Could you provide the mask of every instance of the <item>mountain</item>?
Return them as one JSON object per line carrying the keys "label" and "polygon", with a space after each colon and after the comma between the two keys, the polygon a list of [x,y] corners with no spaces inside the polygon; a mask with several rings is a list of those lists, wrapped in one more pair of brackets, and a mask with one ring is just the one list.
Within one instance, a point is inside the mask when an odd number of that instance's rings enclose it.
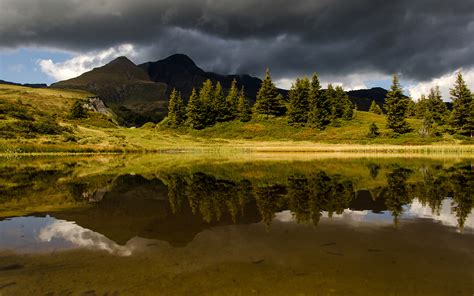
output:
{"label": "mountain", "polygon": [[[210,79],[215,83],[220,82],[224,90],[229,89],[234,78],[239,87],[244,86],[248,98],[254,102],[262,79],[245,74],[239,75],[224,75],[212,72],[207,72],[202,69],[189,57],[183,54],[174,54],[164,59],[153,62],[144,63],[137,66],[125,57],[120,57],[102,67],[96,68],[75,78],[51,84],[51,88],[81,89],[97,95],[123,120],[122,124],[135,125],[141,125],[148,121],[158,122],[167,114],[167,100],[169,94],[174,87],[181,92],[183,99],[187,100],[193,88],[199,89],[205,80]],[[382,107],[388,90],[379,87],[375,88],[347,91],[352,102],[362,111],[368,111],[373,99]],[[285,97],[289,94],[287,90],[279,89],[280,93]]]}
{"label": "mountain", "polygon": [[[174,88],[180,91],[186,101],[190,95],[193,88],[199,89],[205,80],[210,79],[215,83],[220,82],[224,90],[229,89],[233,80],[236,79],[239,88],[244,85],[246,93],[250,100],[255,101],[256,96],[261,83],[261,79],[246,74],[238,75],[223,75],[211,72],[207,72],[198,67],[192,59],[186,55],[182,54],[174,54],[165,59],[154,62],[147,62],[138,66],[148,74],[150,79],[156,82],[164,83],[168,85],[168,93]],[[286,97],[288,91],[280,89],[279,92]]]}
{"label": "mountain", "polygon": [[47,86],[47,84],[41,83],[31,84],[33,83],[26,83],[24,84],[11,82],[3,80],[0,79],[0,84],[12,85],[28,87],[33,88],[46,88]]}
{"label": "mountain", "polygon": [[167,110],[166,106],[167,102],[166,92],[167,88],[167,84],[153,82],[143,70],[125,57],[119,57],[106,65],[92,70],[74,78],[52,84],[50,88],[73,89],[80,89],[97,95],[116,113],[124,119],[124,123],[128,122],[134,125],[142,124],[148,121],[160,121],[165,115]]}
{"label": "mountain", "polygon": [[373,100],[382,108],[385,102],[385,99],[388,92],[386,89],[378,87],[368,89],[364,89],[348,91],[347,93],[353,103],[357,105],[358,110],[364,111],[368,111]]}

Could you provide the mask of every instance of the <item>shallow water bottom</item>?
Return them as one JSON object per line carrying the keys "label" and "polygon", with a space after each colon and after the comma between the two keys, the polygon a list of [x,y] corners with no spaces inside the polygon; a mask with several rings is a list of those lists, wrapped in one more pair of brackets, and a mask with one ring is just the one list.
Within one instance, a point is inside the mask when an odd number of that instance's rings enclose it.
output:
{"label": "shallow water bottom", "polygon": [[4,252],[0,255],[0,295],[253,295],[471,295],[474,290],[474,253],[471,236],[461,234],[436,222],[423,219],[402,222],[398,225],[375,226],[360,224],[356,227],[323,219],[317,227],[295,223],[275,222],[269,227],[262,223],[213,227],[198,234],[191,243],[183,247],[174,247],[163,241],[134,238],[126,246],[133,246],[133,255],[119,256],[102,251],[84,249],[23,255]]}

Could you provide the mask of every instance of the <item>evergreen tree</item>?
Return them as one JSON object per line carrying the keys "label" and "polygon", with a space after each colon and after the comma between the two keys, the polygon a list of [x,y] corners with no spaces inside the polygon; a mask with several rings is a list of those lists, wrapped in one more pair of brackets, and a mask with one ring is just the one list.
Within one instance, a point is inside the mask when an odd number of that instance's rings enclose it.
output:
{"label": "evergreen tree", "polygon": [[373,121],[369,127],[369,130],[368,137],[373,138],[378,137],[380,134],[378,126],[377,126]]}
{"label": "evergreen tree", "polygon": [[354,106],[350,100],[349,97],[342,87],[337,85],[335,89],[330,83],[326,92],[326,95],[331,107],[331,120],[334,121],[338,119],[343,119],[348,120],[352,119],[354,110]]}
{"label": "evergreen tree", "polygon": [[308,123],[309,125],[317,128],[322,129],[330,123],[331,105],[327,96],[323,91],[317,74],[314,73],[311,80],[309,99],[309,106]]}
{"label": "evergreen tree", "polygon": [[239,94],[237,112],[238,110],[238,116],[241,122],[247,122],[251,120],[251,107],[245,96],[245,93],[243,85],[242,87]]}
{"label": "evergreen tree", "polygon": [[410,131],[410,128],[406,120],[407,115],[407,111],[409,103],[409,99],[403,95],[403,92],[398,79],[397,75],[394,75],[393,78],[391,89],[387,94],[385,101],[385,108],[387,111],[387,128],[392,129],[395,133],[400,134],[406,133]]}
{"label": "evergreen tree", "polygon": [[189,99],[187,107],[187,122],[192,128],[197,129],[202,129],[206,127],[205,112],[205,107],[203,103],[200,98],[197,94],[195,89],[193,88],[192,92]]}
{"label": "evergreen tree", "polygon": [[441,125],[445,124],[447,113],[447,108],[445,103],[443,102],[439,86],[435,86],[437,87],[431,88],[427,101],[427,110],[431,113],[432,121],[437,124]]}
{"label": "evergreen tree", "polygon": [[232,82],[231,87],[226,98],[227,110],[225,120],[232,120],[238,117],[239,115],[238,111],[239,99],[239,91],[237,87],[237,81],[234,79]]}
{"label": "evergreen tree", "polygon": [[83,102],[78,100],[79,101],[75,101],[69,112],[69,116],[67,116],[71,119],[77,119],[86,118],[87,116],[87,110],[83,107],[84,103]]}
{"label": "evergreen tree", "polygon": [[372,113],[381,115],[383,113],[381,107],[374,101],[376,100],[373,100],[370,106],[369,111],[370,112]]}
{"label": "evergreen tree", "polygon": [[328,86],[325,92],[325,95],[328,103],[330,107],[330,117],[329,115],[330,121],[334,121],[339,116],[337,115],[342,115],[342,111],[340,107],[337,102],[338,100],[338,95],[336,91],[336,90],[332,84],[328,84]]}
{"label": "evergreen tree", "polygon": [[425,137],[429,136],[432,134],[433,124],[434,122],[432,114],[429,110],[426,110],[425,114],[422,121],[422,125],[419,131],[420,136]]}
{"label": "evergreen tree", "polygon": [[407,117],[415,117],[416,115],[416,103],[410,98],[407,99],[408,104],[406,113]]}
{"label": "evergreen tree", "polygon": [[290,125],[297,126],[303,126],[307,123],[308,119],[309,101],[310,88],[310,84],[309,79],[305,78],[301,79],[298,78],[290,90],[289,94],[290,100],[290,104],[288,114],[288,121]]}
{"label": "evergreen tree", "polygon": [[337,91],[340,104],[342,107],[342,118],[345,120],[350,120],[353,118],[354,110],[354,106],[350,99],[348,95],[340,85],[336,90]]}
{"label": "evergreen tree", "polygon": [[[335,95],[333,105],[334,115],[333,113],[334,118],[343,118],[346,104],[349,99],[342,86],[336,86],[335,91]],[[347,102],[346,100],[347,97]]]}
{"label": "evergreen tree", "polygon": [[450,91],[452,102],[453,100],[452,123],[453,127],[459,130],[460,134],[468,134],[472,137],[474,133],[473,124],[474,126],[472,114],[473,97],[471,92],[467,86],[465,82],[461,73],[459,72],[457,75],[456,81],[453,87]]}
{"label": "evergreen tree", "polygon": [[182,99],[181,94],[175,89],[174,88],[171,94],[170,94],[168,106],[168,123],[170,127],[175,128],[179,127],[180,126],[184,123],[185,119],[186,112],[183,100]]}
{"label": "evergreen tree", "polygon": [[226,98],[225,96],[220,82],[217,82],[216,86],[215,86],[213,99],[212,104],[212,108],[215,113],[215,118],[217,122],[223,122],[228,120],[229,119],[228,115],[229,113]]}
{"label": "evergreen tree", "polygon": [[262,82],[261,86],[258,92],[256,100],[255,109],[257,113],[267,115],[273,115],[277,116],[285,114],[285,107],[282,103],[282,96],[278,93],[277,89],[273,83],[270,74],[269,70],[267,68],[265,77]]}
{"label": "evergreen tree", "polygon": [[424,118],[425,115],[428,110],[428,100],[424,94],[422,94],[420,98],[416,103],[416,117],[420,119]]}
{"label": "evergreen tree", "polygon": [[215,93],[212,81],[208,79],[204,82],[202,87],[199,93],[199,99],[202,105],[201,112],[203,114],[199,115],[204,119],[203,124],[206,126],[213,126],[216,120],[215,103]]}

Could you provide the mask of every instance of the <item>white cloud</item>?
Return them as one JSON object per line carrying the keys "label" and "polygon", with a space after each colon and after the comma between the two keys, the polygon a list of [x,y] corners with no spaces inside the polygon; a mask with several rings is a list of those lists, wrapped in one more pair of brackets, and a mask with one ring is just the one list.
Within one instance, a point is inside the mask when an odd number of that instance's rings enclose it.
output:
{"label": "white cloud", "polygon": [[294,83],[296,79],[284,78],[283,79],[279,79],[275,81],[275,85],[279,88],[284,89],[289,89],[291,88],[293,83]]}
{"label": "white cloud", "polygon": [[102,250],[121,256],[130,256],[133,252],[133,246],[121,246],[117,244],[103,235],[82,227],[72,222],[60,220],[57,220],[40,230],[38,237],[41,242],[50,242],[54,239],[60,239],[72,243],[75,247]]}
{"label": "white cloud", "polygon": [[[369,88],[367,82],[375,80],[385,79],[389,79],[389,76],[374,72],[372,73],[363,73],[357,74],[357,73],[341,76],[328,76],[320,77],[322,87],[325,89],[330,82],[333,86],[342,86],[346,91],[351,90],[364,89]],[[275,81],[275,85],[280,88],[286,89],[290,89],[296,78],[283,78]]]}
{"label": "white cloud", "polygon": [[102,66],[107,63],[120,56],[126,56],[133,59],[137,54],[133,45],[129,44],[123,44],[123,45],[112,47],[108,49],[100,51],[94,51],[83,54],[80,54],[70,59],[63,62],[55,63],[50,59],[44,60],[39,60],[38,63],[42,72],[57,80],[63,80],[72,78],[80,75],[85,72],[89,71],[96,67]]}
{"label": "white cloud", "polygon": [[439,86],[443,97],[443,101],[449,101],[450,97],[449,90],[453,85],[455,81],[457,72],[461,71],[466,82],[468,86],[472,89],[474,86],[474,67],[466,70],[459,69],[450,73],[445,74],[441,77],[435,78],[430,81],[415,83],[408,87],[409,93],[412,98],[416,100],[420,98],[422,94],[428,94],[431,88],[437,85]]}
{"label": "white cloud", "polygon": [[[429,219],[440,222],[444,225],[455,227],[458,227],[458,218],[453,210],[454,202],[450,199],[444,199],[441,204],[439,214],[433,212],[431,208],[427,205],[423,205],[418,199],[414,199],[412,203],[404,207],[402,219],[419,218]],[[338,221],[340,221],[351,224],[358,223],[371,223],[374,225],[384,225],[393,223],[393,218],[387,210],[384,214],[374,214],[367,210],[361,211],[354,211],[346,208],[342,214],[333,214],[332,219]],[[282,222],[295,222],[295,217],[291,211],[287,210],[275,214],[275,220]],[[464,229],[474,229],[474,214],[471,214],[466,217],[464,224]],[[329,213],[323,212],[321,217],[327,218]]]}
{"label": "white cloud", "polygon": [[[408,207],[407,211],[407,215],[413,216],[419,218],[423,218],[430,219],[441,222],[444,225],[458,227],[458,219],[453,211],[453,203],[451,199],[446,199],[442,201],[440,210],[439,215],[433,213],[430,207],[422,204],[419,200],[415,199],[412,204]],[[471,214],[466,217],[464,224],[464,228],[470,228],[474,229],[474,214]]]}

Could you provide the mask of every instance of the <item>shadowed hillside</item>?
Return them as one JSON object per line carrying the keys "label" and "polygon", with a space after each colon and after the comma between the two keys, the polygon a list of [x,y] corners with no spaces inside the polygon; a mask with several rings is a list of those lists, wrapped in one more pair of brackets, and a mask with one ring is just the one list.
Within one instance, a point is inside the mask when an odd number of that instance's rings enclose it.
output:
{"label": "shadowed hillside", "polygon": [[84,90],[97,95],[122,118],[126,122],[130,122],[136,124],[142,124],[148,121],[157,121],[161,120],[166,112],[166,106],[167,102],[166,93],[167,85],[162,83],[156,83],[150,80],[145,72],[125,57],[120,57],[102,67],[96,68],[75,78],[51,84],[51,88],[74,89]]}
{"label": "shadowed hillside", "polygon": [[[205,80],[210,79],[213,83],[220,82],[225,91],[229,89],[233,80],[237,81],[238,87],[244,86],[246,93],[250,100],[254,101],[261,83],[261,79],[246,74],[238,75],[223,75],[211,72],[207,72],[198,67],[191,58],[183,54],[175,54],[165,59],[154,62],[147,62],[138,66],[148,73],[151,80],[167,84],[169,91],[175,88],[181,92],[185,100],[187,100],[193,88],[199,89]],[[280,89],[279,92],[285,96],[287,95],[288,91]]]}

